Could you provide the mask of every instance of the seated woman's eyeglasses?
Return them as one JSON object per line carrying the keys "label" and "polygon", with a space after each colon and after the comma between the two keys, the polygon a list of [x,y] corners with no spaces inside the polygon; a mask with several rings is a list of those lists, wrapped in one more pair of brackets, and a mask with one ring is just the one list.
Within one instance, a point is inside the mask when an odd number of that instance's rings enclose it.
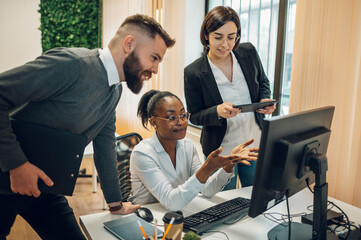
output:
{"label": "seated woman's eyeglasses", "polygon": [[179,120],[182,120],[184,122],[189,120],[191,114],[187,112],[184,113],[178,116],[172,115],[167,118],[165,118],[154,116],[154,117],[158,119],[167,120],[171,125],[175,125],[178,124]]}
{"label": "seated woman's eyeglasses", "polygon": [[239,36],[234,35],[230,36],[226,36],[225,38],[225,36],[212,33],[210,33],[210,36],[212,36],[216,45],[222,45],[225,40],[229,45],[234,44],[238,41],[239,37]]}

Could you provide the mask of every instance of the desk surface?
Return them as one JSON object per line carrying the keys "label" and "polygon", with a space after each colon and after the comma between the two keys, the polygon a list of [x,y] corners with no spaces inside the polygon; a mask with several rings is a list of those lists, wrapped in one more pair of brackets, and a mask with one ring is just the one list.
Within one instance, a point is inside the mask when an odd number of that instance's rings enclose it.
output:
{"label": "desk surface", "polygon": [[[221,225],[213,230],[225,232],[229,239],[245,239],[250,240],[267,239],[267,232],[277,224],[269,220],[262,215],[257,216],[259,217],[253,218],[248,217],[231,225]],[[80,223],[88,238],[89,239],[98,240],[113,240],[117,239],[113,235],[103,228],[103,222],[114,220],[123,217],[118,215],[112,215],[108,212],[80,216]],[[243,188],[220,192],[211,198],[207,198],[200,195],[196,198],[184,208],[182,209],[184,216],[187,216],[204,209],[233,198],[238,197],[250,198],[252,189],[250,186],[246,188]],[[313,194],[307,189],[305,189],[296,194],[289,199],[290,209],[291,214],[306,212],[310,212],[306,207],[313,204]],[[350,220],[361,225],[361,209],[329,197],[329,200],[332,201],[340,207],[348,216]],[[157,203],[144,206],[151,210],[154,216],[158,220],[158,224],[162,224],[162,218],[167,211],[161,204]],[[224,234],[217,232],[212,232],[201,235],[202,239],[210,240],[221,239],[227,239]],[[274,212],[286,214],[287,210],[285,201],[268,210],[267,212]]]}

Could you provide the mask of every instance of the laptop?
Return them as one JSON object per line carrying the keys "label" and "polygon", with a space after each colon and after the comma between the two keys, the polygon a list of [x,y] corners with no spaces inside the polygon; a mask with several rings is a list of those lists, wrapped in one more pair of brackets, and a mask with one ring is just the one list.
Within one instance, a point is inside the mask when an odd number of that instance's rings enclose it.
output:
{"label": "laptop", "polygon": [[[38,182],[38,186],[41,192],[59,194],[71,196],[73,193],[81,162],[85,148],[87,144],[87,136],[80,134],[76,134],[66,130],[57,129],[23,121],[15,120],[11,120],[13,131],[19,144],[25,155],[31,163],[35,165],[45,172],[53,181],[54,185],[50,187],[46,185],[40,178]],[[10,186],[9,172],[0,172],[0,193],[7,194],[12,194]]]}

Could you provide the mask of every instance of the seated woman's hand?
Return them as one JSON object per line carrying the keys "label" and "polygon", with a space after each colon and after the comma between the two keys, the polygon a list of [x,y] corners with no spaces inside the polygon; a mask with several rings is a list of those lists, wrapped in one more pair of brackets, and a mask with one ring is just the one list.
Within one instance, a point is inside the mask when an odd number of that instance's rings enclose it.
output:
{"label": "seated woman's hand", "polygon": [[227,167],[227,168],[231,168],[225,171],[229,172],[233,169],[233,165],[235,165],[231,162],[234,161],[238,159],[240,157],[236,156],[222,156],[220,155],[222,151],[222,147],[219,147],[219,148],[215,150],[208,155],[207,159],[202,166],[196,173],[197,178],[201,183],[205,183],[209,177],[212,173],[220,168],[228,166],[232,166],[231,167]]}
{"label": "seated woman's hand", "polygon": [[209,170],[213,172],[214,171],[220,168],[224,167],[228,165],[234,165],[233,161],[237,161],[239,158],[240,157],[235,155],[231,156],[232,155],[226,156],[222,156],[220,155],[222,151],[222,147],[219,147],[219,148],[209,154],[205,163],[206,163]]}
{"label": "seated woman's hand", "polygon": [[253,138],[237,146],[232,150],[231,155],[232,156],[236,156],[236,159],[233,159],[232,162],[233,164],[237,163],[241,163],[246,165],[250,165],[250,162],[248,161],[253,161],[257,160],[259,148],[247,148],[247,146],[248,146],[254,142]]}

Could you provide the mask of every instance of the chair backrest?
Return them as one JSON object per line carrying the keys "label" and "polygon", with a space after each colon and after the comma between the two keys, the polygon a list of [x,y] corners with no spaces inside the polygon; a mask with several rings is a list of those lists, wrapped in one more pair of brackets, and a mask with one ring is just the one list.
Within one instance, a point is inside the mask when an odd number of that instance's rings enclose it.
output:
{"label": "chair backrest", "polygon": [[120,189],[123,197],[122,201],[127,201],[131,190],[130,171],[129,172],[130,162],[130,156],[134,146],[138,144],[143,138],[137,133],[133,132],[127,134],[116,137],[116,145],[115,145],[117,157],[118,165],[118,172]]}

